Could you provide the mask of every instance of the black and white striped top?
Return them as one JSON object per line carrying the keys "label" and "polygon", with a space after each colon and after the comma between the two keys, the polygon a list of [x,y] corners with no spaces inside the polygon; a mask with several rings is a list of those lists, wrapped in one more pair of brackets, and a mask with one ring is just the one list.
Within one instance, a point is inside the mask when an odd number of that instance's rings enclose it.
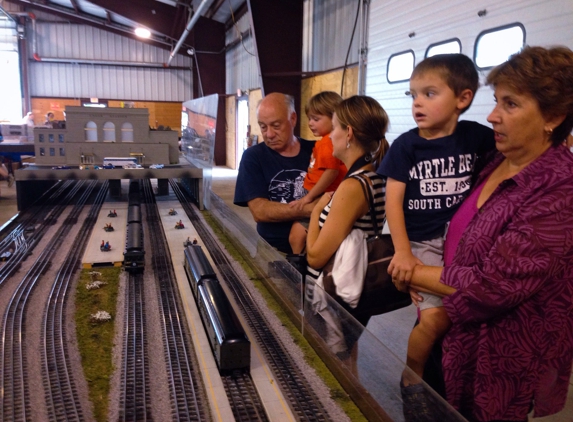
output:
{"label": "black and white striped top", "polygon": [[[353,177],[359,174],[363,174],[371,180],[372,184],[371,188],[373,193],[374,204],[378,227],[378,232],[380,232],[385,222],[385,202],[386,180],[385,178],[372,171],[358,170],[348,177]],[[357,228],[363,230],[369,236],[375,235],[371,217],[369,209],[365,215],[356,220],[352,228]],[[332,198],[320,214],[319,221],[319,227],[322,228],[327,218],[331,208]],[[313,269],[309,265],[308,270],[309,275],[316,280],[320,274],[320,270]]]}

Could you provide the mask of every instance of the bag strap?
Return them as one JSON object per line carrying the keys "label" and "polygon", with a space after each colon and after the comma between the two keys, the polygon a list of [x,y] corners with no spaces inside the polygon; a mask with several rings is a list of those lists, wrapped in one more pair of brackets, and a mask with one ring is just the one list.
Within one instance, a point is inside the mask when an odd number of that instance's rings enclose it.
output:
{"label": "bag strap", "polygon": [[373,198],[372,189],[373,188],[369,182],[370,178],[362,173],[352,176],[361,182],[361,186],[366,200],[369,206],[369,210],[374,231],[375,235],[376,236],[380,234],[382,229],[378,230],[378,222],[375,210],[374,202]]}

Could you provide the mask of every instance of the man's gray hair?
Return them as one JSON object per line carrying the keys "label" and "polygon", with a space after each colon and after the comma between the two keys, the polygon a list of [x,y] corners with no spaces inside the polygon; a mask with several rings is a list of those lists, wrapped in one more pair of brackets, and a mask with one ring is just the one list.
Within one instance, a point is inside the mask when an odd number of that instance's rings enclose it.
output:
{"label": "man's gray hair", "polygon": [[285,101],[289,114],[289,115],[295,112],[295,100],[293,96],[291,95],[285,94]]}

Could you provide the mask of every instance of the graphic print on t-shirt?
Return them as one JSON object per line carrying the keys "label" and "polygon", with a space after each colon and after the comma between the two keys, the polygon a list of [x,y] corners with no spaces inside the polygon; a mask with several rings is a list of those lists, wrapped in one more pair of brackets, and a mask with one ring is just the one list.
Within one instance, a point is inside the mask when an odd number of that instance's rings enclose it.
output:
{"label": "graphic print on t-shirt", "polygon": [[475,158],[475,154],[460,154],[457,156],[451,156],[427,160],[422,160],[412,166],[409,172],[409,180],[416,184],[415,180],[419,180],[419,194],[407,199],[406,207],[410,210],[425,210],[449,208],[460,203],[464,198],[466,193],[470,188],[470,184],[471,172]]}
{"label": "graphic print on t-shirt", "polygon": [[313,151],[313,155],[312,153],[309,165],[309,169],[313,169],[316,161],[314,154],[314,149]]}
{"label": "graphic print on t-shirt", "polygon": [[288,203],[294,200],[298,200],[304,196],[303,182],[307,172],[295,169],[290,170],[282,170],[273,177],[269,184],[269,199],[275,202]]}

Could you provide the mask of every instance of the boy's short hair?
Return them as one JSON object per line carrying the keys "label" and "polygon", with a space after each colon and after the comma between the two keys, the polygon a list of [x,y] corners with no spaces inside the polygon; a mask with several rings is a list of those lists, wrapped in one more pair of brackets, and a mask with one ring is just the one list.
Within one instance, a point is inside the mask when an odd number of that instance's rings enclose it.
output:
{"label": "boy's short hair", "polygon": [[[464,89],[470,89],[474,97],[479,85],[479,77],[475,65],[469,57],[459,54],[441,54],[429,57],[424,60],[417,65],[411,75],[411,79],[428,72],[437,72],[454,92],[456,96],[460,95]],[[461,111],[463,114],[471,105],[471,101],[468,106]]]}
{"label": "boy's short hair", "polygon": [[323,91],[313,96],[307,103],[305,107],[305,111],[306,115],[313,114],[328,116],[331,120],[335,109],[337,105],[341,103],[343,99],[338,93],[331,91]]}

